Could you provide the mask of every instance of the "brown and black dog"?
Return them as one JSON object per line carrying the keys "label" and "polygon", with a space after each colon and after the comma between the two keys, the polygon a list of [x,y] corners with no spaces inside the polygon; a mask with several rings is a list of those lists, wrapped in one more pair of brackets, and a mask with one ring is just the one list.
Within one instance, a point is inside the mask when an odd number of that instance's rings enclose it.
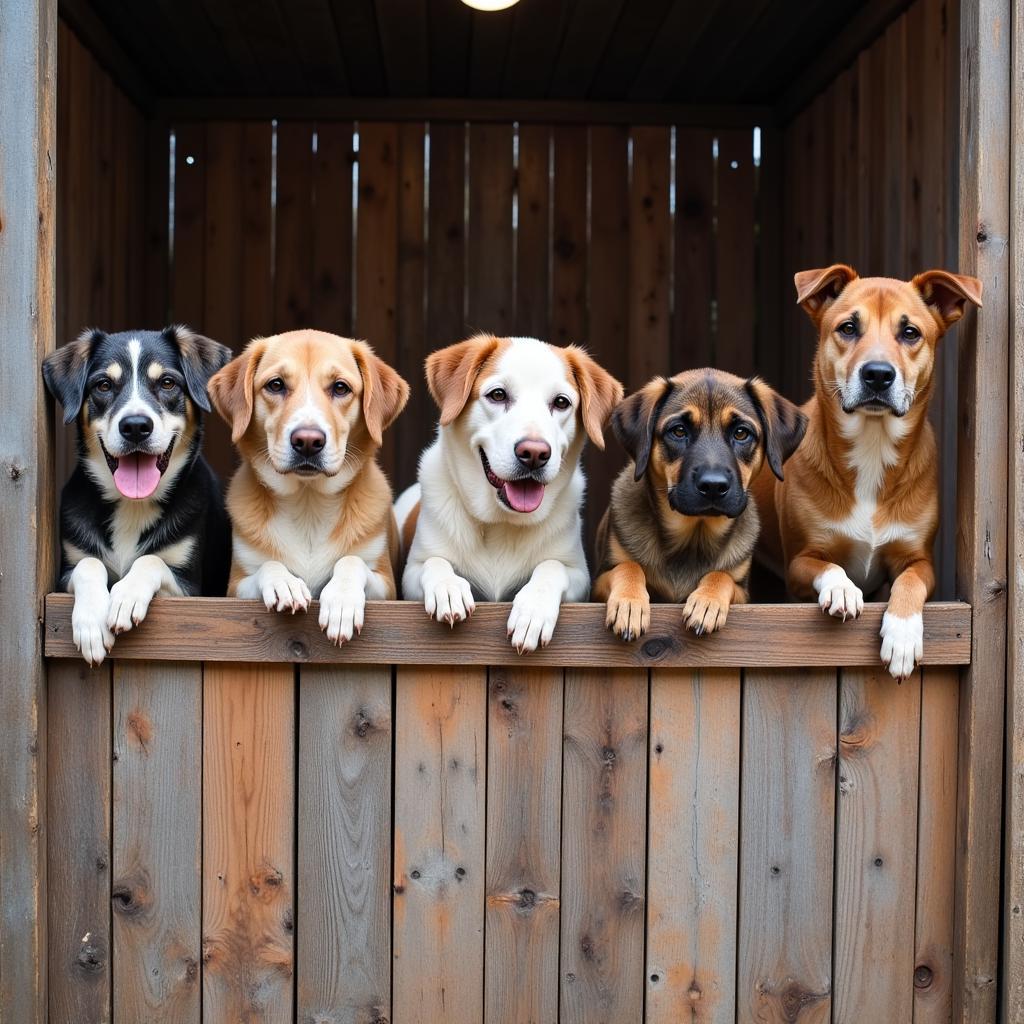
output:
{"label": "brown and black dog", "polygon": [[891,582],[888,608],[883,617],[881,657],[897,680],[907,677],[923,654],[923,607],[934,586],[932,548],[938,524],[937,451],[926,409],[933,389],[936,344],[949,327],[963,316],[967,302],[981,305],[982,283],[973,278],[933,269],[906,281],[884,278],[861,278],[845,264],[795,274],[797,298],[820,335],[813,366],[814,396],[802,408],[808,419],[807,437],[787,469],[785,481],[776,482],[763,472],[752,488],[765,524],[761,547],[767,564],[785,577],[791,596],[802,599],[816,598],[823,612],[844,618],[860,615],[865,597]]}
{"label": "brown and black dog", "polygon": [[748,488],[765,461],[781,480],[783,465],[804,437],[805,417],[796,407],[758,379],[745,380],[716,370],[702,369],[654,380],[619,404],[612,416],[612,428],[632,460],[615,481],[611,502],[598,530],[596,565],[600,573],[593,586],[593,599],[607,602],[606,625],[627,642],[645,633],[649,624],[651,594],[661,601],[684,602],[684,624],[698,634],[712,632],[725,624],[731,604],[747,601],[746,587],[759,530],[758,509],[748,501]]}

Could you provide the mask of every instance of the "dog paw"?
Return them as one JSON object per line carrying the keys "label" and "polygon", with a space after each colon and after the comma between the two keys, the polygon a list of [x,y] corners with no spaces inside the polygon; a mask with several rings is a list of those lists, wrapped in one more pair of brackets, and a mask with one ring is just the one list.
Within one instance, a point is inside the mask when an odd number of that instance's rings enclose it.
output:
{"label": "dog paw", "polygon": [[714,594],[698,589],[690,594],[684,606],[683,613],[684,626],[699,636],[711,633],[725,625],[729,611],[729,602],[722,600]]}
{"label": "dog paw", "polygon": [[319,625],[331,642],[340,646],[362,631],[366,599],[364,587],[349,582],[332,579],[323,589],[320,595]]}
{"label": "dog paw", "polygon": [[519,654],[536,650],[538,646],[547,646],[551,639],[559,615],[560,603],[558,595],[543,587],[532,587],[528,584],[515,597],[507,625],[507,634]]}
{"label": "dog paw", "polygon": [[107,617],[107,626],[115,636],[128,631],[142,622],[145,617],[154,594],[151,588],[142,583],[130,573],[111,587],[109,606]]}
{"label": "dog paw", "polygon": [[819,591],[818,603],[822,611],[835,617],[840,617],[845,621],[849,618],[855,619],[862,613],[864,606],[863,592],[850,580],[845,571],[838,567],[824,571],[817,582]]}
{"label": "dog paw", "polygon": [[307,610],[312,598],[309,588],[303,580],[289,572],[285,567],[282,566],[268,570],[261,570],[260,589],[263,602],[268,610],[297,612]]}
{"label": "dog paw", "polygon": [[452,574],[436,581],[424,582],[424,607],[429,616],[452,627],[458,622],[468,619],[476,608],[469,582],[461,577]]}
{"label": "dog paw", "polygon": [[95,606],[90,605],[80,607],[77,601],[72,613],[73,640],[76,647],[86,662],[93,667],[100,665],[113,646],[115,638],[107,623],[108,601],[104,593],[102,602],[97,602]]}
{"label": "dog paw", "polygon": [[883,615],[880,633],[882,640],[880,655],[892,676],[901,682],[909,676],[923,656],[923,622],[921,614],[915,614],[908,617],[897,616],[887,611]]}
{"label": "dog paw", "polygon": [[613,595],[609,597],[606,607],[606,627],[611,630],[622,640],[628,642],[637,639],[648,631],[650,620],[650,598],[645,594],[642,598],[636,599],[618,598]]}

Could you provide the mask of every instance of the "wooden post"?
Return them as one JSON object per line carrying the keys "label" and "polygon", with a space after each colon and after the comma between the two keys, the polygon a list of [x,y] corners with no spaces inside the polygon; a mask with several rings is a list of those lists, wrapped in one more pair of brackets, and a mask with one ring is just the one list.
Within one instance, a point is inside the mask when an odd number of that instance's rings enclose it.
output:
{"label": "wooden post", "polygon": [[959,1022],[993,1021],[997,1015],[1002,776],[999,749],[1003,733],[1006,668],[1008,315],[1009,147],[1011,64],[1011,0],[962,0],[960,7],[960,82],[959,271],[980,277],[985,284],[984,310],[968,314],[960,330],[957,590],[973,607],[972,662],[961,677],[954,983],[954,1019]]}
{"label": "wooden post", "polygon": [[54,345],[56,94],[57,0],[0,4],[0,94],[3,98],[4,128],[0,144],[0,402],[6,413],[0,420],[0,617],[4,633],[0,648],[0,913],[0,1019],[11,1024],[42,1023],[46,1015],[45,972],[44,724],[42,638],[42,597],[52,582],[53,471],[50,421],[40,373],[40,360]]}

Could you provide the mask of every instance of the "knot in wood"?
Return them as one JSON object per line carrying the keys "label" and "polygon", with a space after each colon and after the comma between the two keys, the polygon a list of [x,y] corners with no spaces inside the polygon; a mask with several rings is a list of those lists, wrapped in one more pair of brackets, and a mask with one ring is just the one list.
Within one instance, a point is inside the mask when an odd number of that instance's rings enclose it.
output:
{"label": "knot in wood", "polygon": [[519,899],[516,907],[522,912],[529,913],[535,908],[537,900],[537,895],[535,891],[524,887],[519,893]]}
{"label": "knot in wood", "polygon": [[121,882],[112,885],[111,897],[115,911],[125,916],[133,916],[139,914],[142,909],[141,901],[137,894],[129,884]]}
{"label": "knot in wood", "polygon": [[596,962],[597,956],[593,942],[589,935],[584,935],[581,940],[580,947],[584,960],[591,962]]}
{"label": "knot in wood", "polygon": [[804,1009],[824,999],[824,994],[810,991],[795,981],[791,981],[782,991],[780,999],[784,1020],[793,1024],[800,1019]]}
{"label": "knot in wood", "polygon": [[702,997],[702,991],[698,984],[694,980],[691,984],[687,991],[687,995],[691,1002],[698,1002]]}
{"label": "knot in wood", "polygon": [[288,641],[287,646],[293,660],[300,661],[305,661],[308,657],[308,651],[305,645],[302,641],[294,638]]}
{"label": "knot in wood", "polygon": [[934,977],[931,967],[926,964],[920,964],[915,968],[914,975],[914,986],[918,989],[927,989],[932,985]]}
{"label": "knot in wood", "polygon": [[606,770],[613,770],[616,759],[616,752],[614,748],[610,746],[603,746],[601,754],[602,764]]}
{"label": "knot in wood", "polygon": [[671,640],[663,637],[650,637],[642,646],[641,651],[644,657],[648,660],[654,661],[660,659],[672,648],[673,644]]}
{"label": "knot in wood", "polygon": [[571,240],[564,237],[560,237],[554,240],[553,248],[556,256],[560,259],[568,261],[572,258],[576,250],[576,245]]}
{"label": "knot in wood", "polygon": [[92,934],[88,933],[84,938],[76,959],[76,968],[79,972],[90,975],[100,973],[104,970],[106,963],[106,951],[104,943],[100,940],[94,940]]}
{"label": "knot in wood", "polygon": [[365,738],[368,733],[373,729],[373,723],[362,707],[356,713],[353,723],[353,732],[359,738]]}

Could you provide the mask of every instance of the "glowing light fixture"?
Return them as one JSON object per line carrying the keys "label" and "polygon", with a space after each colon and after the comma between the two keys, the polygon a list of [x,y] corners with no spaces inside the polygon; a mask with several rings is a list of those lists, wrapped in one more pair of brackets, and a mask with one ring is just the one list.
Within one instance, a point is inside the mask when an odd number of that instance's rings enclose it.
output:
{"label": "glowing light fixture", "polygon": [[520,0],[462,0],[466,5],[477,10],[484,11],[498,11],[510,8]]}

